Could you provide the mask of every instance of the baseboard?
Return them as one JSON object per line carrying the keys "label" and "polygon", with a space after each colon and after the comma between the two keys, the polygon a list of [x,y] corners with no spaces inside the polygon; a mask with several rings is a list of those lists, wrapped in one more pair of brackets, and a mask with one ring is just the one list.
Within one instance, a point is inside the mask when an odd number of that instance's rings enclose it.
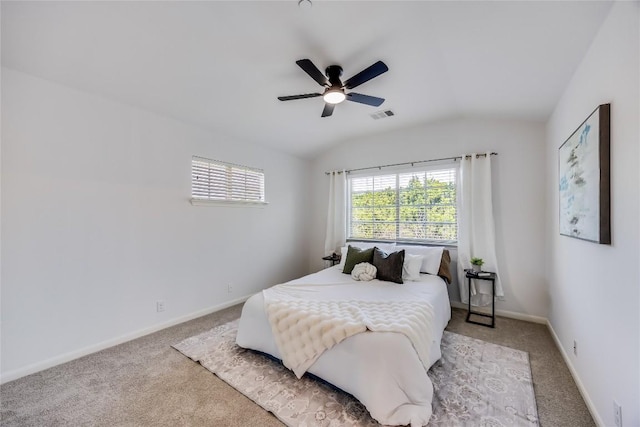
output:
{"label": "baseboard", "polygon": [[73,360],[132,340],[187,321],[221,310],[246,301],[252,295],[247,295],[212,307],[185,315],[142,329],[111,339],[86,347],[17,369],[3,373],[0,379],[0,385],[17,379]]}
{"label": "baseboard", "polygon": [[560,340],[548,319],[547,321],[547,326],[553,338],[555,343],[568,367],[582,397],[590,413],[596,424],[600,427],[605,427],[605,424],[599,414],[580,378],[576,369],[575,369],[569,356],[566,352],[561,344]]}
{"label": "baseboard", "polygon": [[[510,318],[519,320],[528,321],[533,323],[544,324],[548,324],[548,320],[546,318],[538,316],[515,312],[504,310],[496,309],[495,313],[498,316]],[[450,305],[453,307],[462,309],[467,310],[468,305],[459,301],[450,301]]]}

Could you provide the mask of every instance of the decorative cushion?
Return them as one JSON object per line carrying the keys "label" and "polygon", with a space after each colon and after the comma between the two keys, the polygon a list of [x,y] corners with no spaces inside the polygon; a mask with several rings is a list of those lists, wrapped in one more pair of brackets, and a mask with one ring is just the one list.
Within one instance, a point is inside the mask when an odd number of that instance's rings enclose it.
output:
{"label": "decorative cushion", "polygon": [[[348,242],[349,245],[358,248],[363,249],[367,249],[375,247],[379,247],[386,252],[393,252],[395,247],[395,242],[391,243],[369,242],[361,242],[355,241],[353,242]],[[348,246],[344,246],[340,248],[341,259],[339,265],[339,269],[344,269],[344,266],[348,249]]]}
{"label": "decorative cushion", "polygon": [[423,260],[420,272],[437,275],[438,273],[444,247],[422,246],[414,245],[401,246],[396,246],[396,250],[404,249],[407,254],[418,255],[423,256]]}
{"label": "decorative cushion", "polygon": [[356,264],[362,263],[364,262],[371,263],[373,259],[374,248],[364,249],[360,249],[349,245],[343,270],[343,273],[347,274],[351,274],[352,271]]}
{"label": "decorative cushion", "polygon": [[405,252],[404,250],[388,254],[378,248],[374,248],[373,255],[373,264],[377,269],[377,279],[402,284],[404,279],[402,277]]}
{"label": "decorative cushion", "polygon": [[448,284],[452,283],[452,276],[450,270],[450,266],[451,260],[449,252],[447,249],[443,249],[439,270],[437,275],[441,277],[446,280]]}
{"label": "decorative cushion", "polygon": [[420,281],[420,270],[422,263],[424,257],[417,255],[405,254],[403,268],[403,272],[402,277],[404,281]]}
{"label": "decorative cushion", "polygon": [[357,281],[370,281],[376,278],[377,271],[376,267],[369,263],[358,263],[353,269],[351,275],[352,278]]}

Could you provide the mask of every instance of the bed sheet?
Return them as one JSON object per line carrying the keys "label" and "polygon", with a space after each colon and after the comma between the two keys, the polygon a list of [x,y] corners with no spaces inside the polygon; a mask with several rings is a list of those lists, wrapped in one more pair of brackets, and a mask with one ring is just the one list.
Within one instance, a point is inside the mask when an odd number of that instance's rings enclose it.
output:
{"label": "bed sheet", "polygon": [[[419,426],[426,425],[431,415],[431,403],[433,392],[430,380],[411,343],[407,337],[399,333],[367,331],[348,338],[323,353],[307,371],[353,395],[365,405],[374,419],[382,424]],[[442,335],[451,315],[447,286],[444,280],[437,276],[422,274],[420,281],[398,284],[376,280],[368,282],[367,293],[357,295],[357,299],[376,301],[393,294],[393,298],[410,298],[417,295],[427,296],[433,307],[434,315],[431,332],[433,339],[429,360],[430,366],[441,357],[440,343]],[[248,299],[243,308],[236,342],[242,347],[257,350],[282,359],[274,339],[264,306],[263,294],[261,292]],[[289,282],[287,284],[318,284],[327,285],[327,292],[337,285],[358,283],[342,272],[338,265]]]}

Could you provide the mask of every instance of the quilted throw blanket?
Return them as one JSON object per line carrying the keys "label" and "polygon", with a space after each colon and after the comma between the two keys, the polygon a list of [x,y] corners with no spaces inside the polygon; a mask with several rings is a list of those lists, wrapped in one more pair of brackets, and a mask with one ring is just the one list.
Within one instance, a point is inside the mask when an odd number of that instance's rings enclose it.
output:
{"label": "quilted throw blanket", "polygon": [[[275,340],[285,366],[291,369],[299,379],[315,361],[326,351],[352,335],[366,331],[383,332],[394,332],[403,334],[410,340],[425,370],[429,370],[429,352],[432,341],[431,324],[434,314],[432,306],[425,300],[357,300],[352,297],[345,299],[336,298],[336,287],[331,287],[332,291],[323,296],[322,285],[301,286],[293,285],[278,285],[263,291],[266,311]],[[351,289],[363,285],[341,285],[346,295],[358,294]]]}

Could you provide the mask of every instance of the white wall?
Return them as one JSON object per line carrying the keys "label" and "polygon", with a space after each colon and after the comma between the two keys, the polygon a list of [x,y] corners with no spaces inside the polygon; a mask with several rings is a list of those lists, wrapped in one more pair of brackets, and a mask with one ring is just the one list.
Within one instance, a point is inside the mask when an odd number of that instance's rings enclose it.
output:
{"label": "white wall", "polygon": [[[2,69],[2,302],[2,377],[4,381],[37,370],[115,340],[211,309],[266,287],[308,273],[307,253],[299,249],[307,246],[308,162],[268,149],[252,146],[179,122],[10,70]],[[266,175],[266,194],[269,205],[264,208],[204,207],[190,205],[190,164],[192,154],[262,168]],[[156,313],[156,300],[165,300],[166,312]],[[232,294],[226,291],[230,281],[234,286]]]}
{"label": "white wall", "polygon": [[[586,394],[586,400],[599,424],[614,426],[613,399],[623,405],[623,426],[640,426],[639,340],[640,318],[638,261],[639,257],[639,209],[638,178],[640,133],[638,123],[640,115],[639,102],[639,3],[617,2],[593,42],[586,56],[572,78],[547,125],[547,173],[549,177],[547,192],[548,212],[549,289],[552,303],[549,320]],[[611,197],[612,245],[600,245],[559,235],[557,150],[566,139],[598,105],[611,102]],[[573,356],[573,339],[578,341],[578,356]]]}
{"label": "white wall", "polygon": [[[314,161],[312,180],[314,198],[312,226],[311,270],[317,270],[322,266],[321,261],[324,244],[328,191],[328,180],[323,171],[343,168],[347,169],[454,156],[476,152],[496,151],[500,154],[494,158],[493,177],[494,208],[496,225],[497,256],[505,295],[504,301],[498,301],[495,308],[532,316],[546,317],[548,304],[544,266],[544,219],[543,213],[544,193],[544,124],[535,122],[470,119],[460,119],[409,128],[343,143],[328,150]],[[459,301],[458,289],[454,286],[449,288],[451,299]]]}

